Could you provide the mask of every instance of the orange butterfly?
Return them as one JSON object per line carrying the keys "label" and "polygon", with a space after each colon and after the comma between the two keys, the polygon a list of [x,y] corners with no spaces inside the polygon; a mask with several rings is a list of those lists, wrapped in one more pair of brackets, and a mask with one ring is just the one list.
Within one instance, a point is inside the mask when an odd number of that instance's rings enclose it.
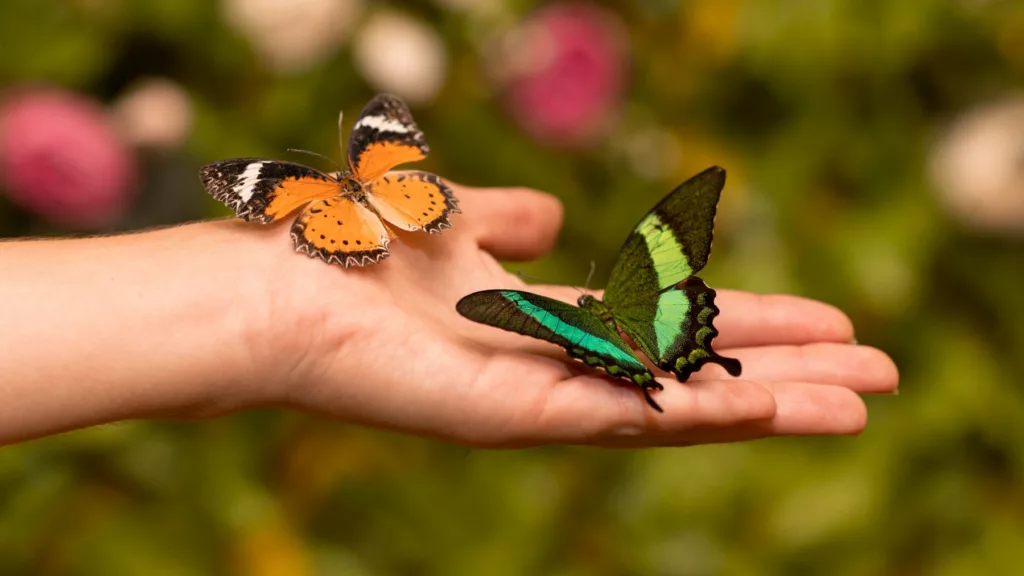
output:
{"label": "orange butterfly", "polygon": [[200,178],[207,191],[245,220],[266,224],[283,218],[305,206],[292,226],[291,233],[296,250],[347,267],[376,263],[389,255],[389,243],[394,234],[382,220],[402,230],[435,233],[451,226],[447,215],[460,212],[452,191],[436,175],[420,171],[387,174],[389,170],[401,164],[425,159],[429,152],[423,133],[416,125],[406,104],[396,96],[377,95],[362,110],[351,132],[348,149],[350,170],[327,174],[296,163],[252,158],[233,159],[208,164],[201,169]]}

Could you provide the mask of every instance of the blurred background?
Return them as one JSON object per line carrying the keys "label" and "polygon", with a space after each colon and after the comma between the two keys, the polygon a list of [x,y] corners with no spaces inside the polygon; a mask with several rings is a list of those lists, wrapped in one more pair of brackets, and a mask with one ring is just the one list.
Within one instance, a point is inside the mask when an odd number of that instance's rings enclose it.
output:
{"label": "blurred background", "polygon": [[420,167],[469,185],[530,186],[557,194],[568,208],[564,232],[554,255],[517,269],[552,280],[581,285],[594,258],[603,282],[624,236],[643,212],[681,181],[715,163],[728,169],[711,262],[702,275],[712,286],[799,294],[833,303],[853,316],[859,340],[890,352],[902,370],[901,395],[869,398],[870,426],[859,438],[781,439],[746,444],[629,452],[571,448],[484,452],[367,430],[294,413],[254,412],[202,423],[124,423],[0,449],[0,573],[16,575],[502,575],[1019,574],[1024,567],[1024,2],[1005,0],[802,1],[707,0],[624,3],[445,0],[388,3],[352,0],[4,0],[0,8],[0,236],[94,233],[228,215],[201,189],[196,170],[206,162],[240,156],[283,158],[325,168],[319,160],[285,153],[290,146],[338,157],[335,117],[343,108],[350,122],[375,92],[390,91],[407,99],[434,152]]}

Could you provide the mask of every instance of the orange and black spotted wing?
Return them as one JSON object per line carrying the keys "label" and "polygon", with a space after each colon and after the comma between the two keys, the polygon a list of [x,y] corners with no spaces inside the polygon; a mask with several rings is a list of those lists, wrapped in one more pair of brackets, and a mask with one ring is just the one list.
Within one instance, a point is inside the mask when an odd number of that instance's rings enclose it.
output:
{"label": "orange and black spotted wing", "polygon": [[448,219],[449,214],[460,212],[455,198],[449,187],[436,175],[419,171],[412,171],[387,174],[370,184],[366,199],[373,209],[383,218],[398,228],[409,231],[423,230],[430,233],[436,233],[452,226]]}
{"label": "orange and black spotted wing", "polygon": [[348,151],[350,167],[355,176],[366,183],[372,182],[393,168],[399,165],[424,159],[430,153],[423,134],[414,121],[406,104],[395,95],[381,94],[372,99],[364,108],[353,127],[349,140]]}
{"label": "orange and black spotted wing", "polygon": [[388,245],[390,240],[389,232],[376,214],[361,203],[346,197],[340,197],[316,201],[303,211],[292,226],[291,233],[296,250],[321,259],[329,264],[333,262],[345,267],[366,265],[376,263],[389,255]]}
{"label": "orange and black spotted wing", "polygon": [[337,180],[314,169],[296,163],[250,158],[241,158],[215,162],[204,166],[200,172],[200,179],[207,191],[215,198],[229,207],[243,220],[267,224],[286,216],[310,202],[338,195],[340,191]]}

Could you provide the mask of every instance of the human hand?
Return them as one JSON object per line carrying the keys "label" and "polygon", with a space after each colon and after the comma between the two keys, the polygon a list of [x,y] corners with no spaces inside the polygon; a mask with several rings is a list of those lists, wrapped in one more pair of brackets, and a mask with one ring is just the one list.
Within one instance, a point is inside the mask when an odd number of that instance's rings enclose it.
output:
{"label": "human hand", "polygon": [[453,218],[454,228],[439,235],[401,234],[389,258],[373,266],[345,270],[292,254],[286,225],[273,225],[264,230],[273,259],[267,284],[264,338],[253,351],[261,382],[268,382],[263,402],[323,413],[343,420],[481,447],[513,447],[559,443],[630,447],[687,445],[752,439],[777,435],[855,434],[866,425],[866,409],[858,393],[893,393],[899,383],[896,367],[882,351],[851,343],[854,329],[846,315],[829,305],[797,297],[719,290],[716,349],[743,362],[742,378],[731,378],[719,366],[709,365],[683,383],[655,370],[666,390],[655,394],[665,413],[651,411],[637,388],[570,360],[558,346],[470,322],[456,313],[455,304],[464,295],[487,288],[518,288],[574,303],[578,292],[566,286],[525,286],[521,279],[505,271],[495,259],[526,260],[539,257],[551,249],[561,224],[562,209],[554,197],[524,189],[484,190],[452,185],[464,214]]}

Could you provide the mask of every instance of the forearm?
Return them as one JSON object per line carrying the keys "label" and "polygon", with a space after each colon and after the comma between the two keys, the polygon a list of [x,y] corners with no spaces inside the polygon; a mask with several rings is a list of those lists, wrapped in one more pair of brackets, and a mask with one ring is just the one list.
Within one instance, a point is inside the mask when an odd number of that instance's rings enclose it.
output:
{"label": "forearm", "polygon": [[248,345],[261,311],[252,309],[268,288],[255,280],[254,270],[266,269],[266,252],[258,244],[266,241],[266,233],[236,222],[219,221],[121,236],[80,239],[0,242],[0,301],[5,305],[0,321],[0,444],[106,422],[149,416],[192,416],[229,411],[251,400],[254,365],[253,350]]}

